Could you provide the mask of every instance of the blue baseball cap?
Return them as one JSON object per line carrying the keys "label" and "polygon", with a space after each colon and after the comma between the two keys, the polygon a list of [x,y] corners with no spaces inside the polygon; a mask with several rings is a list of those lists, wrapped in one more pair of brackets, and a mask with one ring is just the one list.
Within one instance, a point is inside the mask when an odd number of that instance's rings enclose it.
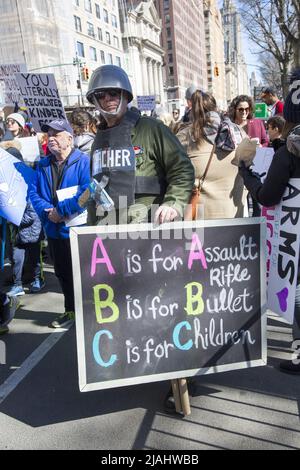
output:
{"label": "blue baseball cap", "polygon": [[73,130],[71,126],[68,121],[63,119],[58,119],[60,120],[54,120],[49,123],[42,124],[41,127],[42,132],[48,132],[50,128],[59,131],[65,131],[73,135]]}

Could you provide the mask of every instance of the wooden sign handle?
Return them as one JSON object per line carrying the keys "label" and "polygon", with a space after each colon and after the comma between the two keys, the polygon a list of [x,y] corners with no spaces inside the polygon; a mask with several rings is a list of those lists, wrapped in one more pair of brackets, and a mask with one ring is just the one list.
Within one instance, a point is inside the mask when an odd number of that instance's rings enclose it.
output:
{"label": "wooden sign handle", "polygon": [[191,414],[190,404],[189,397],[187,382],[188,381],[184,378],[179,378],[181,379],[176,379],[171,381],[173,395],[175,402],[176,411],[177,413],[181,413],[185,416]]}

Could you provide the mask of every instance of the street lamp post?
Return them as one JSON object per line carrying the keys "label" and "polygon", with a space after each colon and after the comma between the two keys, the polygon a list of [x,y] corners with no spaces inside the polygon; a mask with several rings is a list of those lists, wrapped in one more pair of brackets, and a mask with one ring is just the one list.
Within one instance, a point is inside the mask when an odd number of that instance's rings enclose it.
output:
{"label": "street lamp post", "polygon": [[82,88],[81,69],[84,64],[83,64],[78,56],[78,54],[76,51],[76,56],[73,60],[73,65],[76,66],[77,66],[78,76],[78,83],[80,91],[81,100],[81,104],[84,105],[84,101],[82,89]]}

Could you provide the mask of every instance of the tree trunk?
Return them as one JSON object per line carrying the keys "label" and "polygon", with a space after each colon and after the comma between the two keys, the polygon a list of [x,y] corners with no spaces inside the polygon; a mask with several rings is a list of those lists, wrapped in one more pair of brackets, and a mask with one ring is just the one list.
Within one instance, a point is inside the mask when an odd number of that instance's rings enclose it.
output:
{"label": "tree trunk", "polygon": [[281,72],[281,83],[283,94],[283,96],[285,99],[289,91],[289,81],[288,77],[289,75],[288,71],[288,67],[285,65]]}
{"label": "tree trunk", "polygon": [[300,38],[296,38],[292,43],[293,55],[293,67],[296,68],[300,68]]}

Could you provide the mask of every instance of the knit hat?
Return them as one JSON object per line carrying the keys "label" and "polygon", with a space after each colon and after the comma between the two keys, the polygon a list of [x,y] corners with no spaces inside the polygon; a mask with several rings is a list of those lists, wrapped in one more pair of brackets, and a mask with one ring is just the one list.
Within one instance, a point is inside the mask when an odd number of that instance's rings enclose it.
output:
{"label": "knit hat", "polygon": [[291,75],[289,93],[287,96],[284,104],[283,115],[286,121],[293,123],[300,123],[300,69],[296,69]]}
{"label": "knit hat", "polygon": [[16,121],[22,129],[25,127],[25,120],[23,116],[19,113],[13,113],[9,115],[8,115],[6,119],[12,119]]}

